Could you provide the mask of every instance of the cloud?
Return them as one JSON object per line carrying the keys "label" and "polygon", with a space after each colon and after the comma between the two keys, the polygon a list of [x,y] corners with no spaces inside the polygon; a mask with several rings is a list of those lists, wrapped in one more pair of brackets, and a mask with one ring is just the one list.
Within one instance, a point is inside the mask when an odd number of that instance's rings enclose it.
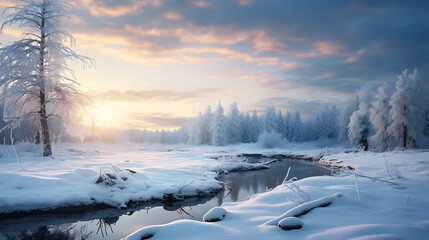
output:
{"label": "cloud", "polygon": [[16,5],[16,3],[12,1],[6,0],[2,0],[0,3],[0,7],[2,8],[11,7],[15,5]]}
{"label": "cloud", "polygon": [[184,17],[176,12],[171,11],[169,12],[168,12],[162,15],[167,19],[172,20],[179,20],[183,18]]}
{"label": "cloud", "polygon": [[[356,89],[367,83],[376,84],[393,79],[405,68],[418,68],[422,76],[429,75],[429,56],[424,50],[429,48],[429,20],[427,16],[429,2],[424,0],[408,1],[352,1],[332,0],[329,5],[319,1],[309,4],[305,1],[283,1],[247,0],[225,1],[192,0],[186,1],[134,0],[80,0],[75,4],[78,8],[73,12],[78,20],[66,22],[66,26],[76,37],[80,48],[99,51],[128,62],[153,66],[161,66],[172,64],[191,66],[196,69],[210,68],[206,78],[213,80],[207,85],[215,86],[220,79],[231,81],[231,85],[248,83],[253,93],[264,94],[297,92],[307,97],[311,91],[315,97],[326,97],[327,93],[337,96],[351,95]],[[7,35],[18,36],[18,31],[6,31]],[[227,67],[241,71],[221,71]],[[1,1],[1,7],[11,1]],[[140,98],[131,94],[132,98]]]}
{"label": "cloud", "polygon": [[254,1],[252,0],[238,0],[238,3],[241,5],[248,5],[252,3]]}
{"label": "cloud", "polygon": [[[76,7],[82,7],[86,9],[94,16],[101,17],[101,16],[116,17],[123,16],[129,14],[134,14],[138,12],[143,7],[147,5],[150,1],[147,0],[143,1],[139,1],[135,0],[131,1],[122,1],[118,5],[119,1],[112,2],[115,4],[108,5],[105,1],[97,0],[80,0],[83,5],[76,4]],[[109,1],[106,2],[109,3]]]}
{"label": "cloud", "polygon": [[201,8],[205,8],[211,6],[211,3],[208,2],[203,0],[193,0],[195,1],[191,1],[193,5],[194,5]]}
{"label": "cloud", "polygon": [[128,91],[111,90],[99,92],[93,91],[88,93],[88,95],[96,100],[107,101],[131,102],[150,101],[164,102],[179,101],[192,101],[198,99],[204,98],[208,95],[220,92],[222,89],[213,88],[211,89],[199,89],[182,91],[178,90],[156,89],[158,90],[126,90]]}

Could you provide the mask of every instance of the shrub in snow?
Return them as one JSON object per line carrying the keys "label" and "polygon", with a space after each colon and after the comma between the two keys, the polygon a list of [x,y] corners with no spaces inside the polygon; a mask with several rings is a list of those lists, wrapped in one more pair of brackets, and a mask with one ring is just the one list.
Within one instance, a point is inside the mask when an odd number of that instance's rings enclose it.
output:
{"label": "shrub in snow", "polygon": [[135,171],[128,169],[122,170],[118,167],[114,165],[112,165],[112,170],[108,169],[100,169],[100,173],[95,183],[97,184],[104,183],[105,185],[112,186],[116,185],[121,189],[125,189],[125,183],[128,179],[127,174],[132,174],[136,173]]}
{"label": "shrub in snow", "polygon": [[263,132],[258,138],[258,145],[259,143],[261,147],[268,148],[282,147],[285,143],[285,141],[279,133],[273,132]]}
{"label": "shrub in snow", "polygon": [[220,207],[216,207],[214,208],[213,208],[209,211],[203,216],[203,221],[206,222],[216,222],[220,221],[224,219],[227,213],[227,212],[224,208]]}
{"label": "shrub in snow", "polygon": [[286,230],[301,229],[304,224],[299,218],[293,217],[288,217],[281,220],[278,225],[281,229]]}
{"label": "shrub in snow", "polygon": [[399,179],[404,178],[399,170],[399,169],[386,159],[385,160],[385,165],[387,174],[392,178],[390,179]]}
{"label": "shrub in snow", "polygon": [[[291,191],[297,195],[299,199],[294,201],[298,204],[300,204],[311,201],[310,200],[310,196],[308,192],[306,192],[299,187],[299,186],[294,183],[294,180],[296,180],[296,178],[293,178],[285,182],[286,184],[285,186],[291,190]],[[289,173],[290,168],[289,167],[288,173],[285,179],[285,181]]]}

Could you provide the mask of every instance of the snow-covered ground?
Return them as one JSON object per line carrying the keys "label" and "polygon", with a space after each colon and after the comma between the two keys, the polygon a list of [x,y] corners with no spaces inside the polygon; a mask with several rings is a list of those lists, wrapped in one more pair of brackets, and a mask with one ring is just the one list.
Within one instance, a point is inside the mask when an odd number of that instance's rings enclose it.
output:
{"label": "snow-covered ground", "polygon": [[[203,222],[188,220],[179,220],[169,224],[146,227],[128,236],[127,240],[140,239],[145,236],[151,239],[310,239],[428,239],[429,233],[429,151],[424,150],[401,151],[382,153],[363,152],[353,153],[344,153],[337,150],[321,149],[327,155],[321,161],[331,160],[337,164],[353,167],[357,170],[334,177],[311,177],[302,180],[281,185],[269,192],[256,195],[247,201],[234,203],[224,203],[221,208],[217,208],[207,214],[206,218],[220,220],[216,222]],[[317,154],[317,150],[305,146],[298,153]],[[309,202],[304,203],[303,193],[299,190],[310,195]],[[277,224],[285,229],[291,228],[303,228],[286,231],[280,228]],[[313,209],[304,215],[297,214],[310,209]]]}
{"label": "snow-covered ground", "polygon": [[[289,181],[268,192],[259,194],[244,202],[226,203],[209,213],[205,219],[221,220],[216,222],[204,222],[188,220],[180,220],[169,224],[146,227],[130,235],[126,239],[137,239],[152,235],[152,239],[347,239],[427,239],[429,232],[429,150],[400,151],[383,153],[363,152],[344,153],[344,148],[324,148],[316,143],[292,144],[282,148],[264,149],[255,144],[242,144],[223,147],[177,145],[171,146],[128,144],[63,144],[56,146],[54,158],[43,158],[33,144],[18,144],[14,150],[9,146],[0,146],[0,213],[6,213],[84,204],[103,203],[123,208],[130,201],[139,201],[172,196],[181,197],[207,193],[223,186],[216,180],[217,172],[262,166],[258,165],[248,165],[239,158],[236,164],[228,157],[219,157],[243,153],[308,155],[316,157],[324,155],[322,162],[353,167],[357,170],[333,177],[312,177],[297,181]],[[302,227],[287,231],[282,229]],[[306,215],[298,214],[310,210]],[[22,168],[18,163],[15,150]]]}
{"label": "snow-covered ground", "polygon": [[125,207],[129,201],[146,201],[168,197],[182,198],[188,196],[204,195],[222,188],[222,183],[216,180],[218,173],[241,170],[262,169],[265,165],[246,163],[242,157],[230,158],[230,153],[234,154],[234,147],[230,147],[228,153],[215,147],[207,147],[203,148],[176,145],[172,148],[159,145],[121,144],[105,144],[101,143],[85,144],[61,144],[56,146],[54,157],[41,157],[40,149],[33,144],[23,143],[13,147],[0,145],[0,214],[10,213],[15,211],[46,210],[59,207],[95,204],[105,204],[115,207]]}

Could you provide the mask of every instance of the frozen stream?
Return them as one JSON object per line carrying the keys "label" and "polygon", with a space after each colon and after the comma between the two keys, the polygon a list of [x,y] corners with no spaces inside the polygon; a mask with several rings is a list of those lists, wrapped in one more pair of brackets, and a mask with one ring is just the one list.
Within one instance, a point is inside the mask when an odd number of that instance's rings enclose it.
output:
{"label": "frozen stream", "polygon": [[[150,225],[163,224],[180,219],[190,219],[201,220],[204,214],[213,207],[219,206],[224,202],[232,202],[245,200],[254,194],[263,192],[280,184],[283,180],[289,167],[292,167],[289,176],[300,179],[312,176],[331,175],[331,171],[313,163],[298,160],[282,159],[282,161],[272,163],[267,170],[231,173],[220,177],[226,188],[214,197],[208,198],[194,198],[179,202],[167,203],[169,202],[148,204],[124,210],[114,209],[106,209],[76,214],[51,214],[32,216],[9,220],[0,220],[0,239],[15,239],[19,240],[26,239],[120,239],[140,228]],[[257,157],[248,159],[252,161],[271,160]]]}

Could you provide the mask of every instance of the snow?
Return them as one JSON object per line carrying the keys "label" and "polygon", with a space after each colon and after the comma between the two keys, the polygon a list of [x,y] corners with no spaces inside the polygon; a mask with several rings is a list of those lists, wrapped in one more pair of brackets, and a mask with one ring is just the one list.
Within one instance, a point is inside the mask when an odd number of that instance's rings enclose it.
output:
{"label": "snow", "polygon": [[326,196],[322,198],[312,201],[304,203],[293,208],[287,211],[283,214],[280,216],[265,223],[265,224],[270,225],[279,225],[282,220],[282,219],[292,217],[298,217],[305,214],[314,209],[320,207],[324,207],[328,206],[333,203],[336,197],[341,197],[342,195],[341,193],[337,193],[332,196]]}
{"label": "snow", "polygon": [[222,173],[226,174],[229,172],[243,171],[260,170],[269,168],[268,165],[261,163],[248,163],[246,158],[242,158],[232,155],[234,156],[225,156],[221,158],[221,162],[213,167],[211,171],[218,173]]}
{"label": "snow", "polygon": [[98,204],[102,203],[115,207],[125,207],[129,201],[148,201],[154,199],[163,199],[167,193],[170,197],[179,198],[208,194],[223,187],[221,183],[216,180],[217,173],[210,171],[219,162],[206,157],[202,153],[176,152],[140,149],[141,145],[124,145],[86,144],[82,145],[72,144],[62,144],[55,149],[55,157],[41,157],[38,149],[18,146],[18,159],[26,170],[21,169],[10,146],[1,146],[0,170],[0,213],[9,213],[15,211],[27,211],[37,209],[50,209],[63,206]]}
{"label": "snow", "polygon": [[295,217],[288,217],[283,219],[278,223],[278,225],[279,227],[284,230],[301,229],[304,224],[299,218]]}
{"label": "snow", "polygon": [[[262,154],[267,155],[288,154],[312,156],[318,159],[322,156],[320,162],[352,167],[355,171],[345,170],[338,176],[324,176],[307,178],[297,181],[291,181],[292,175],[281,185],[264,193],[257,194],[242,202],[226,203],[208,212],[204,219],[219,218],[219,222],[207,222],[191,220],[180,220],[166,224],[149,226],[130,234],[126,239],[140,239],[145,236],[151,239],[356,239],[426,239],[429,232],[429,195],[429,150],[392,151],[383,153],[346,151],[341,148],[326,148],[320,143],[289,143],[281,148],[266,149],[257,144],[239,144],[220,147],[179,145],[172,146],[129,144],[61,144],[54,147],[55,157],[38,157],[41,151],[30,145],[16,145],[19,160],[26,170],[21,169],[10,146],[0,146],[0,213],[7,213],[85,204],[102,203],[123,209],[129,201],[141,201],[165,197],[182,198],[210,192],[223,187],[215,178],[219,175],[212,170],[221,165],[225,171],[231,171],[229,163],[246,163],[237,154]],[[300,220],[302,229],[284,231],[279,226],[294,226]],[[309,199],[299,196],[308,193]]]}
{"label": "snow", "polygon": [[[225,203],[220,207],[227,212],[227,218],[215,223],[184,220],[180,220],[167,224],[146,227],[129,235],[126,240],[139,239],[145,233],[154,233],[152,239],[298,239],[426,239],[429,232],[429,216],[426,212],[429,208],[429,198],[427,194],[429,190],[429,152],[425,150],[414,150],[379,153],[369,152],[353,152],[345,153],[339,149],[324,149],[325,156],[321,161],[331,161],[338,164],[355,168],[356,175],[349,171],[345,171],[339,176],[311,177],[294,182],[304,191],[310,194],[312,201],[298,205],[296,200],[298,196],[285,183],[268,192],[255,195],[246,201],[234,203]],[[283,231],[277,224],[293,225],[293,221],[297,222],[302,221],[302,228],[291,231]],[[399,170],[403,178],[397,178],[388,174],[388,165],[386,161]],[[311,155],[317,155],[316,150],[307,145],[303,144],[300,153],[306,152]],[[291,216],[300,215],[298,220],[286,220]],[[273,149],[274,153],[279,153],[281,149]],[[311,210],[304,215],[299,214]],[[325,207],[316,207],[329,205]],[[271,220],[273,225],[269,224]]]}
{"label": "snow", "polygon": [[216,222],[220,221],[224,219],[227,213],[227,212],[224,208],[220,207],[214,207],[203,216],[203,221],[206,222]]}

